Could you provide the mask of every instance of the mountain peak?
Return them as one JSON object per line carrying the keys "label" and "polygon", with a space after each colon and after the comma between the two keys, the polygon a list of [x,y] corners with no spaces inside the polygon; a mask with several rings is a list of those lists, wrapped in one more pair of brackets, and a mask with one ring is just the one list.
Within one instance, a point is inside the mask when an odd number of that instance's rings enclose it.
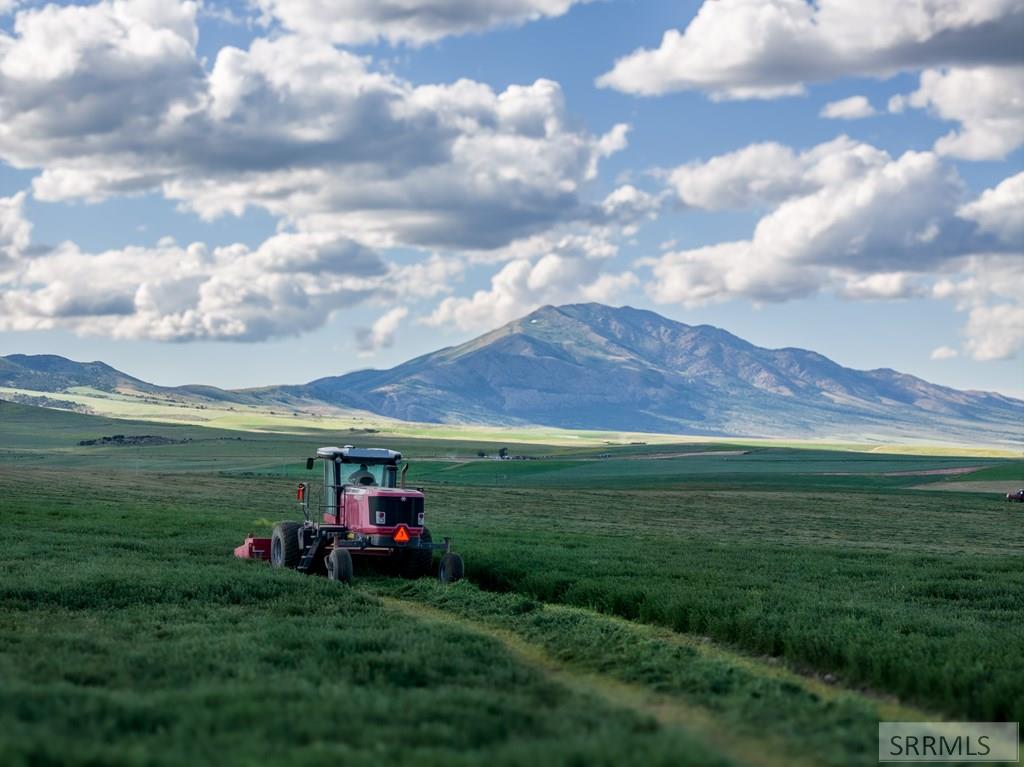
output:
{"label": "mountain peak", "polygon": [[642,309],[583,303],[547,306],[465,343],[429,353],[387,370],[365,370],[296,386],[270,387],[242,392],[225,392],[207,386],[164,389],[128,376],[101,362],[81,363],[53,355],[13,355],[0,359],[0,386],[55,392],[77,386],[165,393],[255,404],[301,401],[355,408],[411,421],[555,426],[568,428],[726,436],[807,437],[859,440],[912,438],[1019,445],[1018,425],[1024,420],[1023,401],[989,393],[959,391],[888,369],[864,371],[848,369],[815,352],[796,348],[764,349],[710,324],[691,326]]}
{"label": "mountain peak", "polygon": [[289,388],[289,392],[409,420],[503,424],[537,424],[574,428],[724,435],[864,438],[885,435],[902,438],[910,436],[995,442],[1016,440],[1012,425],[1024,418],[1024,402],[951,390],[903,374],[850,370],[817,353],[800,349],[763,349],[713,325],[687,325],[644,309],[582,303],[544,306],[466,343],[428,354],[389,370],[369,371],[316,381],[308,386]]}

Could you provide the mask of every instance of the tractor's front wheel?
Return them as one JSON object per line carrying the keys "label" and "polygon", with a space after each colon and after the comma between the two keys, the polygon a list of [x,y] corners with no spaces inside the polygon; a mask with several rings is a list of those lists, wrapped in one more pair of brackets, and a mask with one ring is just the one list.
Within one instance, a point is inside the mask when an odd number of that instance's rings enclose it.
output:
{"label": "tractor's front wheel", "polygon": [[[402,551],[400,555],[399,566],[400,575],[404,578],[413,579],[429,574],[432,567],[433,557],[433,550],[428,547]],[[420,537],[421,544],[429,544],[433,541],[429,530],[424,528]]]}
{"label": "tractor's front wheel", "polygon": [[298,538],[298,531],[301,526],[299,523],[286,521],[277,523],[274,527],[271,539],[271,563],[274,567],[294,569],[299,563],[301,556]]}
{"label": "tractor's front wheel", "polygon": [[351,556],[347,549],[337,548],[332,550],[327,559],[327,575],[330,580],[351,584],[353,579],[353,565]]}
{"label": "tractor's front wheel", "polygon": [[464,564],[461,556],[455,553],[449,552],[444,555],[441,560],[438,573],[438,578],[441,583],[446,585],[461,580],[464,576]]}

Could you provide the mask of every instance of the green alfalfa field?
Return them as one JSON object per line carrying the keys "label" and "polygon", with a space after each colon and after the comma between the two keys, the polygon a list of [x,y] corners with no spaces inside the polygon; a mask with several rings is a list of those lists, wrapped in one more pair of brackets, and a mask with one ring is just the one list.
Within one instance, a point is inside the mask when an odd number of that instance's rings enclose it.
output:
{"label": "green alfalfa field", "polygon": [[[1024,461],[982,457],[877,455],[842,451],[698,444],[588,448],[506,445],[524,460],[479,459],[505,445],[390,437],[382,434],[252,434],[110,420],[0,404],[0,764],[624,764],[876,764],[878,720],[937,719],[1022,720],[1024,712],[1024,508],[992,493],[938,491],[978,477],[1024,486]],[[410,481],[426,487],[429,524],[436,537],[450,535],[466,560],[468,580],[449,588],[358,567],[353,588],[236,559],[230,553],[245,534],[295,516],[294,489],[311,449],[334,442],[395,446],[411,459]],[[78,446],[78,441],[115,434],[165,436],[172,444],[132,447]]]}

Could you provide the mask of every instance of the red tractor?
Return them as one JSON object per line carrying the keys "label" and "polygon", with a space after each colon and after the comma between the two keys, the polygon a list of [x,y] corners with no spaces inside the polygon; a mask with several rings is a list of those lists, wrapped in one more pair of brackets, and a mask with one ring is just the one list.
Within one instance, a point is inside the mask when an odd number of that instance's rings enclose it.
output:
{"label": "red tractor", "polygon": [[233,553],[240,558],[269,560],[274,567],[292,568],[308,574],[325,574],[331,579],[351,584],[353,575],[352,555],[391,558],[405,577],[418,577],[431,572],[434,550],[443,551],[437,576],[442,583],[450,583],[463,578],[464,566],[461,557],[452,551],[449,539],[434,544],[424,522],[424,495],[421,489],[406,489],[404,479],[408,464],[399,469],[400,453],[382,448],[358,448],[348,445],[343,447],[324,447],[317,450],[316,457],[307,459],[306,469],[311,471],[317,460],[323,461],[324,477],[322,501],[318,504],[321,520],[310,514],[309,483],[300,483],[297,495],[305,521],[284,521],[276,523],[270,538],[248,537]]}

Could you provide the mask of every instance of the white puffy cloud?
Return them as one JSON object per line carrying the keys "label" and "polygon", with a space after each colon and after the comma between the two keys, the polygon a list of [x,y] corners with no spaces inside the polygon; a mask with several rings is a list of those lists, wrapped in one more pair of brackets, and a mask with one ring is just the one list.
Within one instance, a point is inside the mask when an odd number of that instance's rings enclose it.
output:
{"label": "white puffy cloud", "polygon": [[0,277],[6,269],[14,265],[20,255],[29,245],[32,227],[30,222],[24,217],[24,202],[26,197],[25,193],[21,192],[11,197],[0,197]]}
{"label": "white puffy cloud", "polygon": [[1024,66],[984,66],[971,68],[959,67],[926,70],[922,73],[918,90],[908,95],[897,96],[890,100],[890,111],[901,111],[908,106],[928,110],[943,120],[960,123],[960,127],[937,140],[934,148],[939,154],[974,160],[1000,160],[1024,143]]}
{"label": "white puffy cloud", "polygon": [[364,353],[371,353],[379,349],[391,347],[395,341],[395,336],[409,312],[406,307],[395,307],[378,318],[373,324],[371,328],[360,328],[357,332],[357,340]]}
{"label": "white puffy cloud", "polygon": [[455,256],[447,257],[435,253],[424,261],[419,261],[411,264],[395,265],[391,268],[390,286],[396,293],[413,297],[431,297],[452,291],[453,285],[462,279],[465,269],[464,259]]}
{"label": "white puffy cloud", "polygon": [[504,248],[470,256],[479,263],[505,262],[491,277],[489,288],[475,291],[471,296],[447,296],[430,315],[420,321],[433,326],[452,326],[464,330],[486,330],[499,323],[510,321],[540,306],[581,300],[621,303],[622,295],[640,285],[639,278],[632,271],[615,271],[612,261],[619,253],[619,238],[632,235],[638,222],[653,216],[662,207],[666,194],[644,192],[630,185],[624,185],[611,192],[592,212],[593,225],[588,221],[514,241]]}
{"label": "white puffy cloud", "polygon": [[981,361],[1003,359],[1007,359],[1014,356],[1024,348],[1024,303],[1018,302],[976,306],[970,309],[965,333],[968,338],[966,345],[973,358]]}
{"label": "white puffy cloud", "polygon": [[18,167],[44,166],[55,158],[82,158],[97,152],[132,154],[132,142],[154,141],[186,110],[195,105],[204,76],[196,55],[195,2],[165,2],[161,0],[104,0],[92,6],[49,6],[17,13],[12,36],[0,33],[0,157]]}
{"label": "white puffy cloud", "polygon": [[1017,253],[1005,255],[976,255],[961,259],[951,265],[950,276],[945,276],[935,282],[932,293],[935,298],[953,300],[957,309],[967,314],[967,322],[963,331],[966,351],[976,360],[1010,359],[1024,349],[1024,299],[1020,291],[1020,285],[1024,284],[1024,242],[1017,241]]}
{"label": "white puffy cloud", "polygon": [[912,3],[894,3],[887,0],[820,0],[814,4],[804,0],[706,0],[685,30],[667,30],[658,48],[638,50],[616,61],[613,69],[598,79],[599,85],[634,94],[654,95],[683,90],[703,90],[722,98],[770,98],[801,93],[805,83],[827,81],[846,76],[886,76],[895,72],[941,65],[1005,64],[1020,60],[1020,41],[1024,35],[1024,9],[1017,0],[922,0]]}
{"label": "white puffy cloud", "polygon": [[959,352],[955,349],[951,347],[943,345],[933,349],[930,355],[930,359],[939,361],[944,360],[953,359],[959,356]]}
{"label": "white puffy cloud", "polygon": [[471,297],[446,297],[432,314],[422,320],[426,325],[450,327],[473,331],[486,330],[519,317],[545,304],[561,303],[580,298],[599,301],[612,301],[622,292],[637,284],[637,277],[629,272],[615,274],[601,273],[599,263],[588,259],[550,253],[533,262],[526,259],[518,259],[508,262],[492,277],[489,289],[476,291]]}
{"label": "white puffy cloud", "polygon": [[771,206],[754,227],[751,238],[685,250],[672,250],[636,263],[651,270],[645,289],[655,303],[693,305],[743,298],[757,302],[786,301],[828,290],[849,300],[886,300],[910,298],[950,299],[966,315],[964,351],[976,360],[1008,358],[1024,348],[1024,307],[1019,286],[1024,283],[1024,172],[1011,177],[964,204],[965,187],[954,170],[932,152],[908,152],[895,159],[879,149],[842,137],[799,153],[777,144],[761,144],[670,171],[665,179],[685,205],[707,209]]}
{"label": "white puffy cloud", "polygon": [[652,194],[637,188],[629,183],[618,187],[606,196],[600,206],[604,221],[621,223],[627,225],[633,225],[645,219],[654,219],[661,210],[665,198],[665,194]]}
{"label": "white puffy cloud", "polygon": [[829,119],[855,120],[874,116],[876,112],[866,97],[857,95],[826,104],[820,112],[820,116]]}
{"label": "white puffy cloud", "polygon": [[[364,301],[431,295],[445,291],[445,286],[409,283],[409,275],[453,273],[438,259],[403,267],[385,263],[376,253],[340,235],[288,233],[271,237],[254,250],[239,244],[211,249],[200,242],[184,247],[167,238],[152,248],[132,247],[90,254],[67,242],[43,254],[21,257],[10,272],[0,274],[0,331],[69,328],[78,333],[163,341],[219,340],[256,341],[301,333],[322,326],[334,311]],[[387,321],[373,331],[379,345],[388,339]],[[393,311],[388,321],[399,319]]]}
{"label": "white puffy cloud", "polygon": [[1024,232],[1019,211],[1024,205],[1024,181],[1016,175],[964,205],[965,187],[954,170],[931,152],[907,152],[896,158],[874,147],[842,137],[799,153],[778,144],[758,144],[699,163],[692,163],[670,171],[666,179],[684,205],[708,209],[768,206],[749,239],[679,251],[673,250],[641,261],[653,274],[646,290],[657,303],[697,304],[742,297],[757,301],[780,301],[806,296],[828,288],[849,299],[891,299],[926,295],[934,278],[971,253],[1008,254],[1024,251]]}
{"label": "white puffy cloud", "polygon": [[[754,277],[768,267],[807,265],[833,266],[860,271],[904,271],[963,252],[968,223],[955,217],[964,189],[955,172],[931,153],[908,152],[896,159],[876,148],[843,136],[799,153],[779,144],[758,144],[702,162],[685,165],[668,172],[668,181],[686,206],[709,209],[775,206],[757,223],[752,240],[688,253],[679,263],[691,265],[709,259],[723,264],[733,263],[739,272],[751,270],[741,281],[751,287],[762,283]],[[788,277],[780,282],[802,287],[808,280]]]}
{"label": "white puffy cloud", "polygon": [[647,293],[656,303],[692,306],[744,296],[757,301],[783,301],[811,295],[820,289],[822,281],[821,271],[785,260],[762,257],[748,240],[722,243],[681,251],[672,251],[655,258],[640,260],[639,265],[650,267],[653,279],[647,284]]}
{"label": "white puffy cloud", "polygon": [[958,213],[961,217],[976,222],[980,231],[993,235],[1005,243],[1019,247],[1024,243],[1024,171],[1000,182],[996,187],[984,191],[979,198],[963,206]]}
{"label": "white puffy cloud", "polygon": [[711,159],[705,162],[695,162],[680,166],[670,171],[668,178],[680,201],[687,206],[709,210],[743,208],[781,201],[798,193],[813,188],[813,183],[805,178],[810,158],[798,156],[791,148],[773,142],[752,145]]}
{"label": "white puffy cloud", "polygon": [[850,274],[845,276],[845,282],[838,287],[838,294],[845,298],[856,300],[868,300],[883,299],[888,300],[926,295],[927,291],[915,275],[902,272],[880,272],[866,275]]}
{"label": "white puffy cloud", "polygon": [[276,18],[283,27],[307,36],[324,38],[338,44],[368,43],[383,39],[393,44],[404,43],[419,45],[449,36],[483,31],[497,26],[514,25],[542,18],[561,16],[575,4],[586,0],[469,0],[255,0],[256,5],[269,17]]}
{"label": "white puffy cloud", "polygon": [[622,303],[622,295],[638,286],[640,282],[636,274],[630,271],[626,271],[615,274],[608,273],[600,275],[597,279],[581,288],[581,296],[588,301],[609,304]]}
{"label": "white puffy cloud", "polygon": [[[474,81],[419,86],[371,68],[370,61],[316,39],[286,35],[253,40],[248,49],[222,48],[207,73],[196,55],[195,2],[102,0],[90,6],[52,6],[20,12],[11,33],[0,33],[0,161],[41,171],[32,183],[34,196],[45,201],[96,200],[153,190],[208,219],[261,207],[278,219],[281,233],[257,247],[160,244],[88,254],[70,242],[31,258],[19,256],[1,276],[0,327],[23,329],[65,327],[84,333],[161,340],[260,340],[318,328],[334,310],[372,296],[375,303],[448,294],[463,275],[464,262],[450,253],[386,264],[371,248],[407,247],[456,251],[476,260],[529,259],[537,280],[568,285],[568,273],[587,277],[581,262],[616,255],[620,233],[655,215],[663,197],[626,185],[599,201],[587,201],[584,191],[602,159],[626,146],[627,126],[618,124],[602,135],[591,134],[567,113],[560,85],[546,79],[497,91]],[[599,280],[597,272],[576,286],[601,296],[629,282]],[[387,324],[366,331],[367,345],[382,346],[389,336]]]}
{"label": "white puffy cloud", "polygon": [[261,207],[297,230],[342,232],[373,246],[402,245],[455,248],[495,248],[589,212],[582,193],[601,159],[625,146],[626,126],[616,126],[604,135],[591,135],[567,114],[560,85],[547,79],[498,91],[472,81],[420,86],[371,69],[369,61],[321,41],[289,35],[254,40],[246,51],[228,46],[219,51],[209,74],[196,57],[195,3],[163,0],[104,0],[92,6],[52,6],[19,12],[11,35],[0,33],[0,159],[18,167],[41,169],[32,187],[40,200],[101,199],[107,196],[155,190],[208,218]]}

